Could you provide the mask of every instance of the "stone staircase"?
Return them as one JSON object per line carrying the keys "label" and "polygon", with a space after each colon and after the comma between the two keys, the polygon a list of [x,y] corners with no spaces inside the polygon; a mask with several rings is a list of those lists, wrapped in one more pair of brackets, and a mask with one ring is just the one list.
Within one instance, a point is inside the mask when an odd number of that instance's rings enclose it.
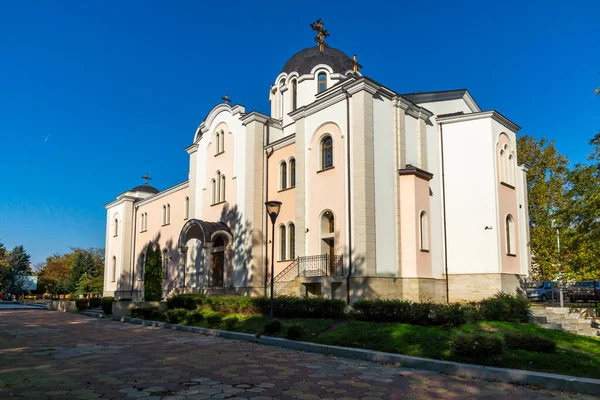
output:
{"label": "stone staircase", "polygon": [[530,313],[530,322],[534,323],[544,328],[561,330],[567,332],[587,336],[600,336],[600,319],[596,317],[593,309],[587,308],[533,307]]}
{"label": "stone staircase", "polygon": [[90,317],[99,318],[103,318],[104,316],[103,310],[100,308],[94,308],[90,309],[80,312],[80,314]]}

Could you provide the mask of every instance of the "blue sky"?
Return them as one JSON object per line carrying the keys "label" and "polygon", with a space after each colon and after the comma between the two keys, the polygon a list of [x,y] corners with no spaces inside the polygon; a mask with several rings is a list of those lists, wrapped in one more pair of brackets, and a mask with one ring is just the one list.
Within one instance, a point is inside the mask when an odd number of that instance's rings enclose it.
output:
{"label": "blue sky", "polygon": [[589,148],[586,141],[600,129],[600,97],[593,96],[593,90],[600,85],[600,2],[590,1],[414,2],[347,1],[336,3],[263,2],[135,1],[3,1],[0,23],[0,238],[8,248],[22,243],[37,263],[52,253],[69,251],[69,247],[104,247],[105,217],[104,205],[129,188],[142,183],[140,177],[147,172],[153,177],[152,185],[162,189],[187,179],[188,159],[184,149],[192,140],[196,126],[225,93],[248,110],[268,111],[268,88],[287,59],[300,49],[314,45],[309,23],[321,17],[330,33],[329,44],[359,58],[364,73],[400,93],[468,88],[482,109],[496,109],[522,127],[522,134],[555,139],[559,150],[573,161],[584,161]]}

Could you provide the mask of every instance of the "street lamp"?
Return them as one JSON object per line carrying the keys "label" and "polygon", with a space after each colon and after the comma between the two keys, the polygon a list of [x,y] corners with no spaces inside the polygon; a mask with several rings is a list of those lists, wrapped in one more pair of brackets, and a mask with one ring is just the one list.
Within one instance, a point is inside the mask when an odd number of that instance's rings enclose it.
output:
{"label": "street lamp", "polygon": [[563,287],[564,287],[562,270],[560,262],[560,232],[559,230],[562,226],[559,221],[553,220],[552,219],[551,224],[552,228],[556,229],[557,241],[557,257],[559,273],[560,287],[559,295],[560,301],[560,307],[563,308],[564,306],[564,302]]}
{"label": "street lamp", "polygon": [[265,204],[267,212],[270,217],[272,224],[272,246],[271,269],[271,282],[270,305],[270,319],[273,320],[274,316],[274,235],[275,223],[280,211],[282,203],[279,201],[266,201]]}

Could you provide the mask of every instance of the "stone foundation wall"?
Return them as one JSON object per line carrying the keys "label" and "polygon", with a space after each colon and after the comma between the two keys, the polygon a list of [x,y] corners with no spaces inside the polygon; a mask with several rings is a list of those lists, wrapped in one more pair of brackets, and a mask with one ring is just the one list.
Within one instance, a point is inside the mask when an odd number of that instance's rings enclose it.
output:
{"label": "stone foundation wall", "polygon": [[75,312],[77,311],[76,302],[74,301],[51,300],[46,303],[46,308],[49,310],[57,311],[70,312]]}
{"label": "stone foundation wall", "polygon": [[165,311],[167,308],[167,302],[150,301],[146,302],[142,301],[114,301],[112,304],[112,311],[113,315],[122,316],[129,316],[131,312],[134,308],[153,307],[158,307],[160,311]]}
{"label": "stone foundation wall", "polygon": [[449,275],[449,287],[450,301],[453,302],[464,300],[471,301],[475,301],[494,296],[499,292],[504,292],[510,294],[523,294],[524,291],[525,277],[520,275],[510,274],[466,274],[464,275]]}

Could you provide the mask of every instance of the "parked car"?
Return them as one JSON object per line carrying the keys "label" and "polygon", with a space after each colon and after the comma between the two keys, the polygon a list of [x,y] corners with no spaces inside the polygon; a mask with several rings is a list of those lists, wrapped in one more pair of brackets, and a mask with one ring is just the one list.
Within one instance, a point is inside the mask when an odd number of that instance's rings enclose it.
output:
{"label": "parked car", "polygon": [[554,300],[558,299],[560,294],[558,286],[554,282],[550,281],[534,281],[532,282],[528,282],[526,286],[526,291],[527,297],[533,301],[540,301],[544,302],[548,300]]}
{"label": "parked car", "polygon": [[[574,302],[578,300],[582,300],[583,302],[594,301],[594,295],[596,300],[600,300],[600,281],[581,281],[575,283],[568,291],[569,298],[570,302]],[[595,282],[595,288],[593,287]]]}

